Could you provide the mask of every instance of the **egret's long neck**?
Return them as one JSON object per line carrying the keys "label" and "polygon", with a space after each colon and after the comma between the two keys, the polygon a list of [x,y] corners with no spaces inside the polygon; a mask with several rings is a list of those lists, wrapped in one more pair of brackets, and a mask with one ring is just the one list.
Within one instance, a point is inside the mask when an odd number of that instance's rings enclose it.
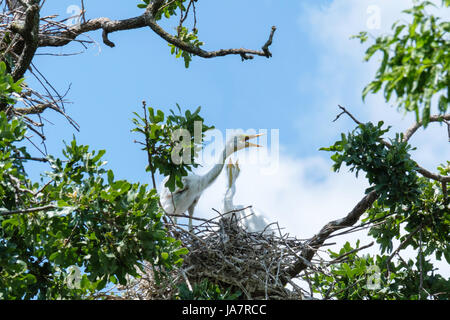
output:
{"label": "egret's long neck", "polygon": [[225,160],[228,156],[229,155],[225,149],[222,154],[222,156],[221,161],[213,166],[213,168],[206,173],[202,178],[200,182],[199,189],[199,190],[203,191],[205,189],[214,182],[214,181],[218,176],[222,170],[225,162]]}
{"label": "egret's long neck", "polygon": [[228,188],[225,194],[223,202],[223,213],[226,213],[231,211],[234,210],[233,198],[235,194],[235,185],[233,184],[231,188]]}

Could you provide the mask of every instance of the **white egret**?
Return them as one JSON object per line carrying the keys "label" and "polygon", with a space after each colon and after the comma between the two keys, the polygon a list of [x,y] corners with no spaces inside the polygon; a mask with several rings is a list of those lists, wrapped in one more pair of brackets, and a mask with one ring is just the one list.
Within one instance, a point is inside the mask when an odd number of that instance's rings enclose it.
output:
{"label": "white egret", "polygon": [[224,166],[225,160],[233,153],[245,148],[252,147],[260,147],[260,145],[249,142],[249,140],[262,135],[262,134],[251,135],[243,134],[238,134],[229,139],[226,144],[219,162],[213,166],[213,168],[204,175],[200,176],[193,174],[182,178],[183,188],[176,188],[172,193],[165,185],[168,179],[168,176],[163,180],[160,195],[161,204],[165,212],[171,215],[178,216],[188,211],[189,215],[189,230],[192,230],[192,215],[193,217],[195,207],[198,202],[202,192],[212,184],[218,176]]}
{"label": "white egret", "polygon": [[270,223],[266,217],[260,212],[250,207],[245,207],[241,205],[234,205],[233,200],[236,190],[235,184],[240,172],[238,161],[234,164],[230,161],[227,167],[227,188],[223,202],[223,213],[230,216],[235,215],[240,226],[248,232],[259,232],[268,235],[273,233],[269,226]]}

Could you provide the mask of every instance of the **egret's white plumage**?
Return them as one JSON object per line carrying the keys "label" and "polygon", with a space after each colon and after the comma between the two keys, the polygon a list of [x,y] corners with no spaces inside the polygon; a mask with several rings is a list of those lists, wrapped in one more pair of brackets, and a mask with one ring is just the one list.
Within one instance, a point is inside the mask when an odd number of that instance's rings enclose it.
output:
{"label": "egret's white plumage", "polygon": [[163,180],[161,188],[160,197],[161,205],[166,213],[177,216],[182,215],[188,210],[189,216],[189,229],[192,230],[192,218],[196,204],[197,204],[203,191],[213,183],[220,173],[224,165],[226,158],[235,152],[248,147],[261,147],[248,141],[261,135],[254,135],[238,134],[240,135],[233,136],[226,144],[219,162],[213,166],[213,168],[204,175],[200,176],[193,174],[182,178],[183,188],[176,188],[172,193],[165,185],[168,179],[168,176]]}
{"label": "egret's white plumage", "polygon": [[230,216],[235,215],[240,226],[248,232],[264,232],[265,235],[273,234],[273,230],[271,230],[269,225],[270,223],[266,217],[260,212],[250,207],[245,207],[242,205],[234,205],[233,200],[236,190],[235,183],[240,173],[240,169],[238,163],[234,164],[231,161],[227,166],[227,188],[223,202],[223,213]]}

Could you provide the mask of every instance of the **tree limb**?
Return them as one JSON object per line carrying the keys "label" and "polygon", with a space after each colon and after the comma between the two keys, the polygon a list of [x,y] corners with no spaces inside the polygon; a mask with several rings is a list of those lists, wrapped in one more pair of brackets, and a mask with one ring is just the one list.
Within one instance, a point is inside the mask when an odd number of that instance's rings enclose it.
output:
{"label": "tree limb", "polygon": [[[408,141],[413,134],[424,124],[422,123],[424,122],[420,121],[418,122],[417,122],[413,125],[405,132],[404,137],[404,141]],[[447,121],[450,121],[450,114],[445,114],[443,115],[431,115],[430,118],[429,122],[439,122],[443,121],[443,122],[447,123]],[[450,140],[450,135],[449,138]]]}
{"label": "tree limb", "polygon": [[[357,222],[362,214],[368,209],[369,209],[378,197],[374,190],[361,199],[353,209],[343,218],[329,222],[315,235],[307,241],[301,255],[304,258],[308,261],[311,261],[317,249],[320,248],[327,238],[334,232],[340,229],[351,226]],[[300,259],[287,270],[287,274],[292,278],[296,276],[308,266],[302,259]]]}
{"label": "tree limb", "polygon": [[[378,196],[374,190],[363,197],[349,213],[343,218],[329,222],[315,235],[305,243],[305,247],[301,253],[302,259],[298,259],[290,268],[286,270],[287,274],[290,278],[294,278],[301,272],[309,266],[304,260],[311,261],[317,251],[329,237],[334,232],[340,229],[354,225],[359,219],[373,204],[378,197]],[[423,175],[434,180],[444,182],[450,181],[450,177],[444,177],[430,172],[420,167],[416,170]],[[422,124],[421,122],[415,124],[405,132],[403,140],[407,142]],[[430,122],[437,122],[450,119],[450,113],[442,116],[430,116]],[[343,114],[349,115],[357,124],[362,124],[356,118],[343,107],[339,106],[342,111],[336,118],[335,121]],[[282,278],[283,284],[289,283],[287,278]],[[387,141],[381,141],[389,147],[390,145]]]}
{"label": "tree limb", "polygon": [[47,210],[56,209],[57,207],[53,205],[48,205],[44,206],[25,209],[16,210],[8,211],[0,211],[0,216],[12,215],[14,214],[29,213]]}
{"label": "tree limb", "polygon": [[149,27],[163,39],[181,49],[191,54],[205,58],[211,58],[229,55],[239,55],[244,59],[250,59],[254,56],[263,56],[268,58],[272,56],[269,47],[272,43],[274,34],[276,27],[272,27],[271,32],[268,39],[261,50],[254,50],[242,48],[236,49],[222,49],[214,51],[207,51],[183,41],[167,32],[159,26],[154,17],[154,10],[156,5],[161,5],[163,1],[155,1],[153,6],[149,6],[144,14],[136,17],[120,20],[112,20],[108,18],[97,18],[71,27],[56,34],[49,35],[41,34],[39,41],[39,47],[44,47],[53,46],[51,47],[63,46],[74,40],[80,35],[88,32],[103,29],[102,37],[105,44],[110,47],[114,47],[116,45],[108,39],[108,35],[114,32]]}
{"label": "tree limb", "polygon": [[[422,167],[416,162],[417,167],[416,171],[420,173],[423,176],[433,180],[438,181],[442,183],[446,183],[450,182],[450,176],[442,176],[438,174],[433,173]],[[413,125],[404,133],[403,137],[403,141],[407,142],[418,129],[424,124],[421,120]],[[431,115],[428,122],[443,122],[447,123],[450,119],[450,114],[446,114],[442,115]],[[362,123],[354,117],[351,113],[342,106],[338,105],[342,111],[333,121],[333,122],[337,120],[343,114],[347,114],[353,121],[359,125]],[[382,138],[381,142],[385,145],[390,148],[391,144]]]}
{"label": "tree limb", "polygon": [[38,4],[35,4],[28,6],[25,12],[25,18],[22,20],[16,20],[10,25],[10,29],[15,32],[21,35],[24,40],[24,47],[17,62],[15,67],[11,74],[15,82],[16,81],[23,77],[31,62],[38,47],[39,21],[39,11],[40,9]]}
{"label": "tree limb", "polygon": [[388,258],[386,261],[388,273],[390,271],[389,268],[389,264],[390,262],[397,253],[405,247],[405,246],[412,238],[417,232],[419,232],[422,227],[422,224],[420,224],[417,228],[409,233],[409,234],[400,244]]}

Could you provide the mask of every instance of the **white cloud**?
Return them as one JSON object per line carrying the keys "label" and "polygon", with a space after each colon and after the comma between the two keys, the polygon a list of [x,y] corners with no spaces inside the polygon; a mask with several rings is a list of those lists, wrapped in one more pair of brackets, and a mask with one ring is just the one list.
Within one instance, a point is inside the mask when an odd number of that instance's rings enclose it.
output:
{"label": "white cloud", "polygon": [[[364,105],[361,100],[361,93],[364,86],[372,80],[379,62],[374,58],[369,62],[363,62],[365,47],[360,44],[358,40],[349,40],[350,36],[365,30],[376,36],[390,32],[391,24],[400,19],[409,19],[400,11],[412,7],[412,0],[349,0],[347,1],[334,1],[322,6],[305,2],[299,17],[300,28],[307,30],[318,54],[319,64],[317,72],[300,78],[301,92],[307,93],[314,92],[319,93],[312,108],[319,111],[310,119],[300,119],[298,123],[300,128],[311,126],[311,123],[323,123],[324,119],[329,119],[338,112],[337,104],[344,105],[362,121],[377,121],[382,120],[388,125],[392,126],[391,133],[403,132],[416,121],[412,114],[404,115],[385,102],[381,94],[368,96]],[[411,154],[423,166],[434,171],[437,165],[450,158],[450,151],[446,126],[432,124],[425,130],[420,129],[409,142],[418,149]],[[362,192],[350,181],[342,176],[342,188],[349,199],[338,204],[342,211],[346,204],[353,204]],[[315,131],[315,136],[329,137],[343,130],[342,123],[349,129],[355,126],[349,119],[341,119],[339,123]],[[450,9],[431,9],[431,13],[449,19]],[[444,262],[435,263],[446,276],[450,275],[449,265]],[[338,196],[343,192],[329,187],[327,190]],[[309,189],[311,198],[316,198],[315,187]],[[363,234],[359,234],[347,238],[354,241]],[[327,199],[335,199],[333,195],[327,195]],[[373,246],[370,251],[375,252],[377,246]],[[409,251],[407,256],[412,257],[413,253]],[[316,207],[326,206],[325,202]],[[440,0],[435,0],[436,4],[440,5]],[[369,29],[374,26],[378,28]],[[329,186],[326,182],[324,186]]]}
{"label": "white cloud", "polygon": [[[350,36],[365,30],[369,31],[373,36],[389,33],[391,26],[395,21],[408,19],[408,15],[401,13],[414,3],[410,0],[377,0],[349,0],[347,1],[333,1],[326,5],[311,4],[311,2],[304,2],[299,19],[299,27],[306,30],[317,54],[318,64],[316,72],[312,74],[300,74],[299,85],[301,92],[314,97],[314,102],[309,108],[314,111],[312,116],[304,117],[298,120],[298,127],[302,129],[307,128],[317,128],[317,124],[329,121],[338,113],[337,105],[341,104],[348,108],[359,120],[364,122],[368,121],[377,122],[382,119],[386,124],[393,126],[391,132],[402,132],[415,122],[414,116],[410,113],[406,115],[397,111],[393,106],[394,102],[387,104],[381,94],[367,96],[365,104],[362,102],[361,95],[363,89],[373,78],[379,63],[376,56],[368,62],[363,62],[364,52],[368,45],[361,45],[357,39],[350,40]],[[446,159],[450,159],[450,150],[446,141],[448,138],[444,130],[435,125],[431,125],[427,130],[426,138],[414,137],[413,141],[418,143],[419,151],[423,147],[422,152],[417,152],[418,161],[424,161],[423,165],[432,168]],[[338,123],[331,124],[327,126],[322,125],[320,130],[315,130],[314,137],[323,139],[334,135],[342,131],[342,123],[349,128],[354,126],[350,119],[341,118]],[[430,7],[429,11],[448,20],[450,16],[450,9],[434,9]],[[371,29],[375,15],[379,15],[379,28]],[[436,140],[429,137],[440,135]],[[436,5],[441,2],[436,0]]]}
{"label": "white cloud", "polygon": [[[261,170],[264,165],[242,163],[242,158],[237,155],[241,164],[241,173],[236,184],[236,195],[233,203],[246,206],[251,205],[256,209],[264,213],[270,221],[278,221],[280,226],[291,234],[301,238],[309,238],[319,231],[322,226],[331,220],[343,217],[363,196],[367,184],[361,179],[356,179],[354,174],[345,172],[335,173],[331,171],[331,162],[319,157],[295,158],[282,153],[279,159],[278,170],[271,175],[262,175]],[[199,202],[196,211],[200,216],[211,217],[215,215],[211,208],[220,210],[226,187],[225,171],[222,173],[212,186],[205,191]],[[204,168],[200,171],[204,172],[209,168]]]}
{"label": "white cloud", "polygon": [[[301,139],[317,139],[317,137],[330,137],[346,129],[342,129],[342,122],[347,125],[347,129],[354,127],[350,120],[340,120],[340,124],[323,125],[325,119],[332,119],[337,112],[337,104],[347,105],[362,121],[373,121],[384,120],[387,125],[393,125],[393,132],[403,131],[413,123],[414,118],[410,115],[405,117],[390,106],[379,95],[368,97],[366,104],[362,105],[361,96],[362,87],[369,82],[376,69],[377,62],[363,63],[364,49],[357,40],[348,40],[351,35],[367,29],[367,23],[377,24],[372,15],[377,12],[371,5],[379,6],[380,19],[379,23],[380,29],[372,30],[376,34],[388,31],[393,22],[401,18],[400,11],[412,5],[410,0],[399,1],[383,0],[376,1],[350,0],[348,1],[334,1],[328,5],[320,7],[304,5],[300,19],[300,27],[306,29],[316,43],[320,63],[316,73],[303,76],[300,80],[301,90],[306,94],[316,96],[314,105],[309,107],[315,110],[298,122],[302,135],[307,131],[309,136]],[[278,169],[273,175],[261,175],[261,165],[241,164],[241,174],[238,179],[235,204],[250,205],[261,211],[272,221],[277,221],[287,232],[300,238],[309,238],[320,230],[328,221],[344,217],[363,196],[367,183],[363,177],[356,179],[353,173],[348,172],[344,169],[338,173],[331,172],[332,163],[327,154],[317,153],[317,156],[302,158],[292,157],[280,148],[279,164]],[[410,141],[419,149],[413,154],[421,164],[432,169],[439,163],[450,157],[446,133],[443,128],[430,126],[423,135],[422,131]],[[197,206],[196,216],[212,218],[215,214],[212,208],[220,210],[226,185],[225,175],[223,172],[212,186],[205,191]],[[364,231],[343,237],[329,239],[338,246],[347,240],[354,244],[359,237],[363,246],[371,240]],[[448,273],[448,265],[438,262],[439,267]],[[379,247],[375,244],[368,252],[375,253]],[[208,168],[204,167],[198,173],[205,172]]]}

